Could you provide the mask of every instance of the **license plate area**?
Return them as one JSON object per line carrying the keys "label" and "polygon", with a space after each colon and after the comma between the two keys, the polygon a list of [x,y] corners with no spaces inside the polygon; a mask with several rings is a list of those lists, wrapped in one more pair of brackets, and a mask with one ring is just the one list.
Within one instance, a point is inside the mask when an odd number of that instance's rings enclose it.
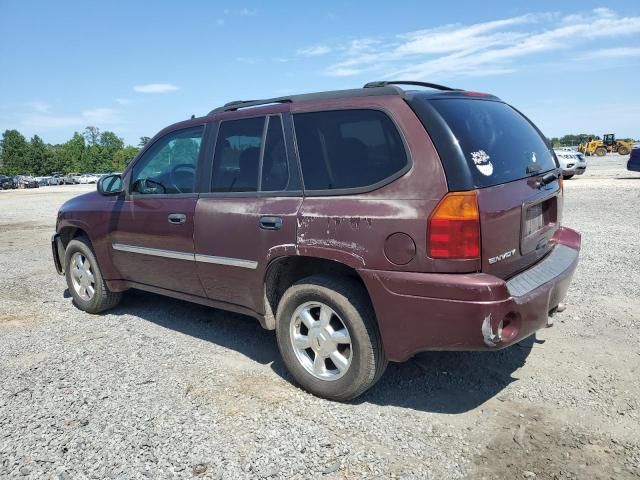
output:
{"label": "license plate area", "polygon": [[521,254],[525,255],[537,250],[542,253],[547,250],[549,241],[557,229],[557,215],[558,211],[557,198],[555,194],[553,196],[545,198],[523,205],[523,210],[521,230],[522,234],[521,239]]}

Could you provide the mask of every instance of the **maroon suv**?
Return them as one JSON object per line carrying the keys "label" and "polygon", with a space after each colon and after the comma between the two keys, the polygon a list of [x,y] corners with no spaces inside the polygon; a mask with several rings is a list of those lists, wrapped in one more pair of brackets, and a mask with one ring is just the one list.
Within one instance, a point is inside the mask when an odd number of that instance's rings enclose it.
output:
{"label": "maroon suv", "polygon": [[[205,116],[177,123],[159,132],[122,174],[102,177],[97,190],[68,201],[59,212],[52,244],[56,270],[65,275],[76,307],[93,314],[115,306],[124,290],[136,288],[253,316],[267,329],[275,329],[281,354],[292,375],[305,389],[329,399],[346,400],[361,394],[381,376],[388,361],[403,361],[424,350],[496,350],[518,342],[545,325],[564,297],[578,261],[580,235],[561,225],[563,194],[557,161],[541,133],[523,114],[494,96],[418,82],[373,82],[363,88],[226,104]],[[419,85],[430,89],[402,90],[397,84]]]}

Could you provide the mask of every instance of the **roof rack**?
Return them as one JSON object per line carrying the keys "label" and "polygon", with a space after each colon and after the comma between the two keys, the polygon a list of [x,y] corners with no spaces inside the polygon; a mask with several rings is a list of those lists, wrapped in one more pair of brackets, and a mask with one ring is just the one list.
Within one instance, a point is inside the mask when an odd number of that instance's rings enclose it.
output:
{"label": "roof rack", "polygon": [[425,87],[439,90],[448,91],[461,91],[461,89],[454,88],[432,83],[416,81],[376,81],[365,84],[363,88],[374,88],[387,86],[392,85],[409,85]]}
{"label": "roof rack", "polygon": [[241,100],[232,101],[225,104],[221,107],[216,108],[208,114],[211,115],[218,113],[237,110],[241,108],[245,108],[276,103],[290,103],[292,102],[291,98],[287,97],[279,97],[275,98],[258,100],[249,100],[245,101]]}
{"label": "roof rack", "polygon": [[[240,100],[229,102],[222,106],[210,111],[208,115],[213,115],[225,112],[234,111],[244,108],[279,103],[291,103],[307,101],[317,101],[338,99],[348,97],[382,96],[383,95],[404,95],[404,91],[399,87],[392,85],[393,82],[375,82],[367,84],[367,88],[363,88],[327,91],[292,95],[280,97],[258,100],[250,100],[244,101]],[[380,83],[380,85],[374,85],[374,83]]]}

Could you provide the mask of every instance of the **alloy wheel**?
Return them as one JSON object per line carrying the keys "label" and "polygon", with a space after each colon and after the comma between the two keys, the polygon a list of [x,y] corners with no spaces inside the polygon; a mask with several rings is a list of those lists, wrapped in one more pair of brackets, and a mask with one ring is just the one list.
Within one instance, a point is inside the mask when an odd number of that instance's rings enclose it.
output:
{"label": "alloy wheel", "polygon": [[290,325],[290,341],[296,356],[298,360],[308,373],[321,380],[332,381],[341,378],[348,370],[351,364],[353,354],[350,334],[345,324],[338,314],[329,306],[320,302],[307,302],[298,307],[295,311]]}
{"label": "alloy wheel", "polygon": [[75,252],[71,258],[70,267],[71,282],[76,293],[80,298],[86,301],[90,301],[93,297],[95,293],[95,277],[93,273],[89,259],[80,252]]}

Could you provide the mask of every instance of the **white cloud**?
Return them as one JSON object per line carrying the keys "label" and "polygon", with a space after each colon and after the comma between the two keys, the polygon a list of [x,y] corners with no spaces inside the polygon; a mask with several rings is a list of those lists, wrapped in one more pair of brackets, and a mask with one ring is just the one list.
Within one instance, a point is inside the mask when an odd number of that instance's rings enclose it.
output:
{"label": "white cloud", "polygon": [[617,47],[611,48],[600,49],[590,52],[584,56],[588,58],[606,59],[609,58],[613,59],[631,57],[635,57],[640,56],[640,47]]}
{"label": "white cloud", "polygon": [[121,105],[129,105],[131,102],[131,100],[124,98],[117,98],[116,97],[115,102]]}
{"label": "white cloud", "polygon": [[111,124],[117,121],[117,110],[109,108],[98,108],[89,110],[82,112],[81,116],[84,119],[95,124]]}
{"label": "white cloud", "polygon": [[34,101],[29,103],[29,105],[34,111],[42,113],[45,113],[50,110],[50,105],[46,103],[38,101]]}
{"label": "white cloud", "polygon": [[58,128],[81,127],[89,125],[95,125],[99,126],[106,125],[112,125],[120,122],[117,110],[109,108],[94,108],[96,109],[87,110],[77,115],[58,115],[42,113],[29,114],[22,118],[22,124],[30,127],[52,129]]}
{"label": "white cloud", "polygon": [[253,16],[257,15],[258,11],[257,9],[242,8],[239,13],[244,16]]}
{"label": "white cloud", "polygon": [[[353,40],[332,50],[337,53],[336,60],[325,68],[326,75],[340,77],[367,74],[383,78],[400,77],[419,79],[458,75],[476,76],[483,75],[501,75],[518,70],[517,60],[523,57],[550,52],[577,49],[595,40],[609,40],[627,37],[640,33],[640,17],[623,16],[610,9],[597,9],[591,12],[562,16],[552,13],[530,14],[469,25],[452,24],[430,29],[408,32],[387,38],[365,38]],[[614,57],[636,56],[635,48],[617,47],[609,50]],[[299,54],[312,55],[318,46],[298,51]],[[318,50],[324,54],[329,50]]]}
{"label": "white cloud", "polygon": [[150,84],[140,85],[134,86],[134,90],[139,93],[165,93],[175,91],[180,88],[170,83],[154,83]]}
{"label": "white cloud", "polygon": [[318,45],[309,47],[306,48],[298,49],[296,53],[303,56],[318,56],[325,55],[331,52],[333,50],[329,47],[324,45]]}
{"label": "white cloud", "polygon": [[221,18],[220,18],[216,20],[216,25],[219,26],[223,26],[225,24],[225,20]]}

